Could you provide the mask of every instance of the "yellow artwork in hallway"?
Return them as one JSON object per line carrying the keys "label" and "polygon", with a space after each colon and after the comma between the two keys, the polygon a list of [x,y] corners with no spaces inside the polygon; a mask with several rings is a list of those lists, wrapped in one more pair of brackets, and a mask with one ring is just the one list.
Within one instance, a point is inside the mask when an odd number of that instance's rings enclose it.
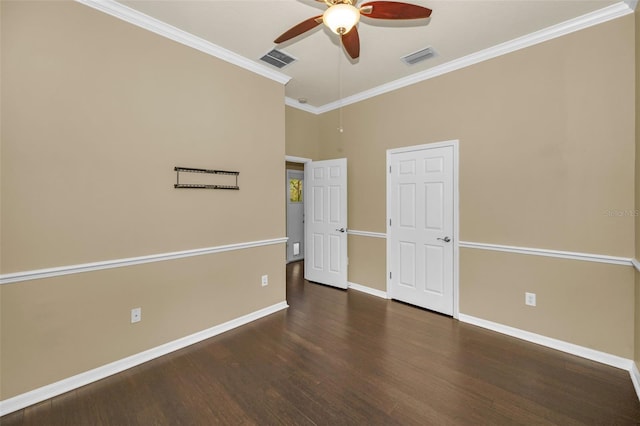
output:
{"label": "yellow artwork in hallway", "polygon": [[289,202],[302,202],[303,198],[303,181],[300,179],[289,179]]}

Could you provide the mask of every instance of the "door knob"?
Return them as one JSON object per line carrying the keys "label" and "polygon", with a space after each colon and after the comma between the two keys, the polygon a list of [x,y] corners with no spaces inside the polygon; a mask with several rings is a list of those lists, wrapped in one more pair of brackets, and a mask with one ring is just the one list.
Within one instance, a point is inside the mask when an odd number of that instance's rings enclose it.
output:
{"label": "door knob", "polygon": [[450,237],[447,236],[443,238],[437,238],[437,240],[440,240],[448,243],[449,242],[451,241]]}
{"label": "door knob", "polygon": [[338,228],[340,229],[336,229],[336,231],[344,233],[345,231],[346,233],[346,229],[344,228]]}

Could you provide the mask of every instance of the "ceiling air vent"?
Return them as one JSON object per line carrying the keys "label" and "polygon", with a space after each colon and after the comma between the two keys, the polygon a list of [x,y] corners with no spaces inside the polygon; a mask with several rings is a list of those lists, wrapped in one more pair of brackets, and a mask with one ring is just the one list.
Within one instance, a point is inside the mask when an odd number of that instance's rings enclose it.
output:
{"label": "ceiling air vent", "polygon": [[424,60],[434,57],[436,53],[432,47],[428,47],[423,49],[405,56],[400,59],[408,65],[413,65]]}
{"label": "ceiling air vent", "polygon": [[260,59],[265,62],[278,68],[282,68],[288,65],[296,60],[296,59],[280,51],[273,49],[262,57]]}

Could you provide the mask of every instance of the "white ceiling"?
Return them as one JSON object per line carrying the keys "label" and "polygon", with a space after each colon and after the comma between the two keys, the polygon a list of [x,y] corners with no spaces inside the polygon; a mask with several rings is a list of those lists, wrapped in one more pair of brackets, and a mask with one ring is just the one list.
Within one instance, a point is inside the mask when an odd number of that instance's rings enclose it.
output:
{"label": "white ceiling", "polygon": [[[525,37],[529,45],[545,39],[536,36],[540,31],[558,35],[631,12],[636,1],[617,2],[613,0],[409,0],[405,1],[431,8],[433,12],[430,19],[405,22],[362,19],[358,27],[361,45],[360,59],[352,61],[339,46],[338,38],[323,25],[276,47],[298,60],[280,70],[263,63],[259,58],[276,46],[273,41],[277,36],[305,19],[322,14],[326,5],[312,0],[120,0],[121,4],[237,54],[255,63],[291,77],[285,89],[289,104],[320,113],[340,99],[356,98],[364,93],[374,93],[392,82],[420,77],[432,70],[447,70],[455,62],[493,48],[494,55],[501,53],[494,47],[506,43],[516,47],[527,44],[512,42]],[[429,46],[436,50],[437,56],[412,66],[406,65],[399,58]],[[307,98],[307,105],[297,105],[300,98]]]}

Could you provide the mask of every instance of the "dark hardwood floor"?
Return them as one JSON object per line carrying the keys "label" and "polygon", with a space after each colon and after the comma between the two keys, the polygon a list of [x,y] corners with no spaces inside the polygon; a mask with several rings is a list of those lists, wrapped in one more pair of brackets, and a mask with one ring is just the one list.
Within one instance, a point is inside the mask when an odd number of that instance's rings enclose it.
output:
{"label": "dark hardwood floor", "polygon": [[286,310],[82,388],[0,418],[2,426],[25,425],[137,425],[287,424],[450,425],[575,424],[608,425],[640,424],[640,405],[627,372],[472,326],[441,315],[354,291],[343,291],[304,281],[301,262],[287,265],[287,299],[290,307]]}

